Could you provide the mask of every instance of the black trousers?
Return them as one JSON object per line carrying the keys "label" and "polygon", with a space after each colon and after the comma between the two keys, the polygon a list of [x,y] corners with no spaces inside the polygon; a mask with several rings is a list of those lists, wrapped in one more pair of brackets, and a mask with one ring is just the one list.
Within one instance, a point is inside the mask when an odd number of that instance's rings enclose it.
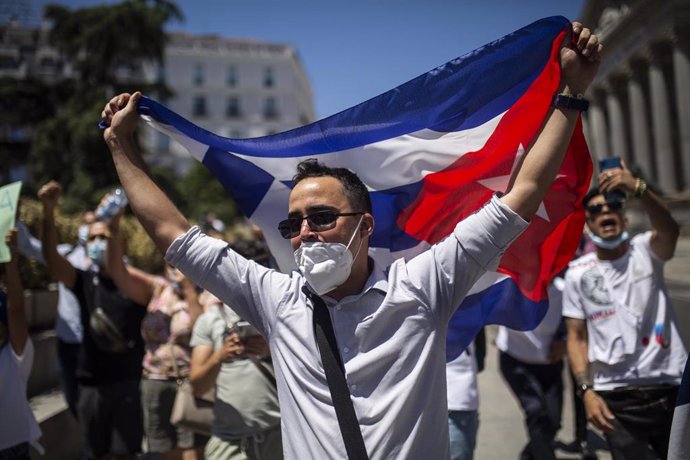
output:
{"label": "black trousers", "polygon": [[642,459],[650,446],[661,459],[667,459],[670,431],[678,390],[677,386],[666,387],[627,387],[621,390],[605,391],[598,392],[616,418],[611,422],[615,429],[606,435],[613,460]]}
{"label": "black trousers", "polygon": [[552,364],[528,364],[520,361],[505,353],[501,352],[499,358],[501,372],[522,407],[529,436],[529,442],[522,452],[521,459],[546,460],[555,459],[554,446],[554,439],[560,427],[563,397],[563,384],[562,377],[563,361]]}

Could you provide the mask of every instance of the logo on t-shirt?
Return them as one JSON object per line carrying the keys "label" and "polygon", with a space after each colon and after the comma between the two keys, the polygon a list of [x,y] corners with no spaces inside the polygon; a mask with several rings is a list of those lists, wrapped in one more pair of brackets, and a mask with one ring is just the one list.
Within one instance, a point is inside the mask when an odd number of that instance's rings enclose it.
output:
{"label": "logo on t-shirt", "polygon": [[598,305],[609,305],[611,302],[611,297],[609,292],[604,283],[604,279],[599,270],[595,267],[594,267],[583,273],[580,283],[581,290],[585,298]]}

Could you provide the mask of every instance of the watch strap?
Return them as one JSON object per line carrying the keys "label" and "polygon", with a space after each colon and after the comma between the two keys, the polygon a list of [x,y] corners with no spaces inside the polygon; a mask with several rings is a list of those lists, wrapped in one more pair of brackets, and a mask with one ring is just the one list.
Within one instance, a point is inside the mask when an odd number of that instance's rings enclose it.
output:
{"label": "watch strap", "polygon": [[577,395],[581,398],[583,398],[585,393],[589,390],[593,390],[593,385],[590,383],[582,383],[580,384],[579,384],[576,391]]}
{"label": "watch strap", "polygon": [[558,93],[554,95],[552,103],[554,107],[577,110],[583,112],[587,112],[589,105],[589,101],[587,101],[581,93],[575,96],[568,94],[562,93]]}

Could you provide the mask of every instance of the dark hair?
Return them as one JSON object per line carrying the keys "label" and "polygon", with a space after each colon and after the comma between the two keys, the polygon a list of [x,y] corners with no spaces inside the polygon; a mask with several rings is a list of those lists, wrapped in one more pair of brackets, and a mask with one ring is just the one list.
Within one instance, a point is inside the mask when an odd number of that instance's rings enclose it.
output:
{"label": "dark hair", "polygon": [[332,177],[340,181],[346,196],[354,208],[353,211],[362,211],[371,213],[372,209],[370,196],[366,187],[357,175],[349,169],[343,168],[331,168],[319,162],[315,159],[308,159],[301,162],[297,165],[297,172],[293,179],[294,186],[304,179],[315,177]]}
{"label": "dark hair", "polygon": [[598,187],[593,187],[595,188],[590,189],[584,197],[582,201],[584,207],[586,208],[590,200],[596,196],[603,194],[599,191]]}
{"label": "dark hair", "polygon": [[249,260],[252,260],[264,266],[268,267],[270,262],[270,254],[266,246],[263,241],[242,239],[239,239],[230,245],[233,250],[243,257]]}
{"label": "dark hair", "polygon": [[590,189],[583,199],[582,202],[584,207],[586,208],[588,203],[596,196],[601,195],[605,195],[596,187],[591,189]]}

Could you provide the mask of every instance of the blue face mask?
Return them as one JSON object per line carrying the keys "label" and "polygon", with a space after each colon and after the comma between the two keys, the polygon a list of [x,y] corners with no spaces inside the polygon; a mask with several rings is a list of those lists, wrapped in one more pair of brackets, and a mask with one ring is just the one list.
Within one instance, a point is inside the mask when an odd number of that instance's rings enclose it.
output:
{"label": "blue face mask", "polygon": [[87,243],[87,255],[96,265],[103,266],[105,262],[105,253],[107,246],[107,241],[100,239]]}
{"label": "blue face mask", "polygon": [[88,239],[89,229],[89,225],[81,225],[78,230],[78,241],[80,245],[84,245],[87,243]]}
{"label": "blue face mask", "polygon": [[615,249],[630,238],[628,231],[623,231],[616,239],[612,240],[605,240],[597,235],[596,235],[590,231],[589,233],[589,237],[594,244],[598,247],[604,249],[611,250]]}

